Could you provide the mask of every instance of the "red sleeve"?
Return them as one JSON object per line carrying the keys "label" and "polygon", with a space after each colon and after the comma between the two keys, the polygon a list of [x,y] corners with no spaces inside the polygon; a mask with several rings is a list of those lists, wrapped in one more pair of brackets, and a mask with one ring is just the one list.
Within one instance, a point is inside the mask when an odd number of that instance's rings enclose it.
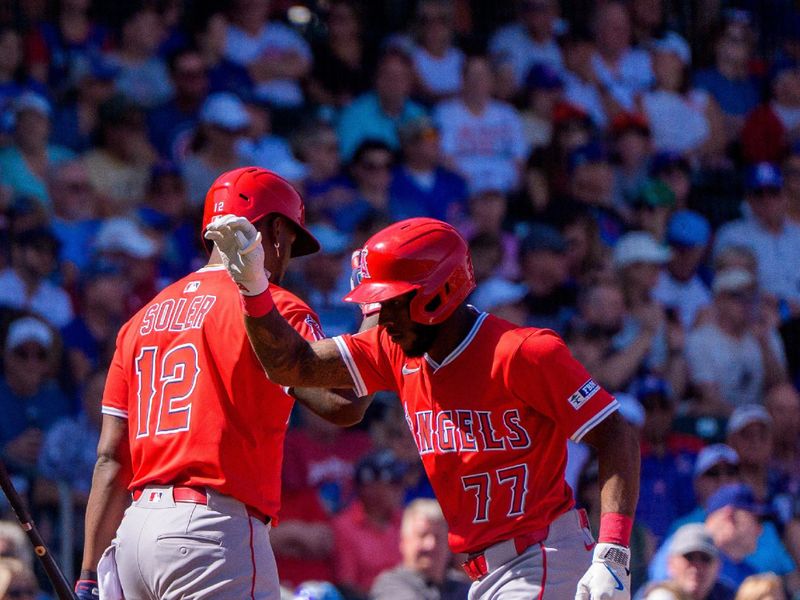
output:
{"label": "red sleeve", "polygon": [[768,105],[762,105],[751,112],[746,119],[741,133],[742,153],[747,161],[753,163],[765,161],[778,162],[782,159],[787,148],[786,132],[781,122]]}
{"label": "red sleeve", "polygon": [[334,571],[336,575],[336,580],[334,583],[341,585],[354,585],[358,580],[359,567],[356,554],[353,550],[355,540],[351,540],[351,528],[348,522],[343,520],[343,516],[333,520],[334,546],[333,558],[334,560]]}
{"label": "red sleeve", "polygon": [[319,317],[301,300],[289,292],[275,286],[271,286],[274,288],[272,292],[273,298],[279,311],[286,321],[308,341],[316,341],[326,337],[319,322]]}
{"label": "red sleeve", "polygon": [[397,387],[392,374],[392,367],[391,362],[385,352],[381,340],[381,327],[374,327],[366,331],[353,335],[347,334],[333,338],[352,377],[356,395],[362,397],[383,390],[397,391]]}
{"label": "red sleeve", "polygon": [[101,409],[102,413],[122,418],[128,418],[128,383],[122,359],[122,340],[123,332],[127,329],[123,328],[118,335],[115,352],[108,370],[103,396]]}
{"label": "red sleeve", "polygon": [[586,433],[618,408],[618,402],[594,381],[584,367],[574,358],[561,338],[551,330],[538,330],[527,337],[518,348],[510,363],[508,375],[510,389],[521,400],[556,423],[566,436],[576,442],[580,441]]}

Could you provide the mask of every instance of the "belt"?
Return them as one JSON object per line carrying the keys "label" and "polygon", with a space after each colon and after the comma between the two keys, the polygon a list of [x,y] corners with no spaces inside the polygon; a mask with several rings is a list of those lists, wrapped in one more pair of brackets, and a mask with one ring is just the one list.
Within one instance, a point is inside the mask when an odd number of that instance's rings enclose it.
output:
{"label": "belt", "polygon": [[[202,505],[207,505],[208,501],[207,494],[205,488],[184,486],[174,486],[172,490],[174,502],[179,502],[192,503]],[[246,504],[245,507],[248,515],[265,524],[270,524],[271,518],[259,510]],[[138,488],[132,492],[133,501],[137,501],[141,497],[143,490]]]}
{"label": "belt", "polygon": [[473,582],[480,579],[499,566],[519,555],[532,546],[545,540],[549,532],[549,526],[510,539],[499,542],[477,553],[470,554],[468,558],[461,566]]}

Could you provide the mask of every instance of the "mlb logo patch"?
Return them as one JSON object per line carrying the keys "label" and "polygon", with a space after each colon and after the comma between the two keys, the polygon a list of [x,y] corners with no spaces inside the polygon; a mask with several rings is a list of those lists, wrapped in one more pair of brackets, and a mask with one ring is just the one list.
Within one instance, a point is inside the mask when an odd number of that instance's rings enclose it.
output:
{"label": "mlb logo patch", "polygon": [[147,501],[150,503],[159,503],[163,496],[163,491],[150,491],[147,497]]}
{"label": "mlb logo patch", "polygon": [[593,379],[590,379],[585,383],[574,393],[568,398],[569,404],[576,410],[577,410],[599,391],[600,387]]}
{"label": "mlb logo patch", "polygon": [[189,282],[188,282],[183,291],[183,293],[191,293],[195,292],[199,289],[200,285],[200,281],[191,281]]}

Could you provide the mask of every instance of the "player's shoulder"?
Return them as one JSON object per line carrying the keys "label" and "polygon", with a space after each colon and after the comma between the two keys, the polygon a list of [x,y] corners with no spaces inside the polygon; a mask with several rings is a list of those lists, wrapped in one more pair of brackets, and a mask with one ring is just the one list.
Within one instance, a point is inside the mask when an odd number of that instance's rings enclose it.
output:
{"label": "player's shoulder", "polygon": [[275,305],[282,314],[286,311],[290,311],[299,310],[314,313],[309,305],[297,295],[290,291],[275,284],[271,283],[269,287]]}
{"label": "player's shoulder", "polygon": [[522,352],[530,358],[542,357],[566,347],[563,340],[554,330],[527,326],[520,326],[495,316],[489,315],[485,321],[485,325],[491,336],[497,339],[495,343],[498,353],[512,357]]}

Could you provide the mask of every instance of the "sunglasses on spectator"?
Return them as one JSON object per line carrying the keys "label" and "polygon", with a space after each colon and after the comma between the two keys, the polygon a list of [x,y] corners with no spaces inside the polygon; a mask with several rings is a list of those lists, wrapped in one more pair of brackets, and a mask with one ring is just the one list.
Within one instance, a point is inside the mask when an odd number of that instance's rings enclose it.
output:
{"label": "sunglasses on spectator", "polygon": [[723,476],[734,477],[738,475],[739,471],[738,467],[730,465],[726,466],[718,465],[709,469],[702,474],[705,477],[717,479]]}
{"label": "sunglasses on spectator", "polygon": [[32,359],[35,359],[40,362],[43,362],[47,360],[47,352],[43,349],[40,348],[35,350],[32,350],[21,347],[14,349],[13,353],[15,357],[21,360],[28,361]]}
{"label": "sunglasses on spectator", "polygon": [[431,25],[435,24],[448,25],[451,23],[451,19],[449,15],[445,14],[432,14],[426,15],[422,14],[419,18],[420,23],[424,25]]}
{"label": "sunglasses on spectator", "polygon": [[705,564],[710,564],[712,560],[712,556],[703,552],[695,551],[682,555],[686,560],[691,563],[695,563],[699,562]]}
{"label": "sunglasses on spectator", "polygon": [[380,161],[364,160],[359,164],[362,168],[368,171],[374,171],[387,170],[391,169],[393,165],[391,161]]}
{"label": "sunglasses on spectator", "polygon": [[86,181],[74,181],[72,182],[64,182],[63,186],[66,191],[73,193],[78,193],[87,192],[91,190],[91,186],[90,182]]}
{"label": "sunglasses on spectator", "polygon": [[751,292],[747,291],[728,291],[730,292],[725,292],[725,296],[730,299],[736,302],[742,303],[746,303],[750,304],[756,302],[756,295]]}

